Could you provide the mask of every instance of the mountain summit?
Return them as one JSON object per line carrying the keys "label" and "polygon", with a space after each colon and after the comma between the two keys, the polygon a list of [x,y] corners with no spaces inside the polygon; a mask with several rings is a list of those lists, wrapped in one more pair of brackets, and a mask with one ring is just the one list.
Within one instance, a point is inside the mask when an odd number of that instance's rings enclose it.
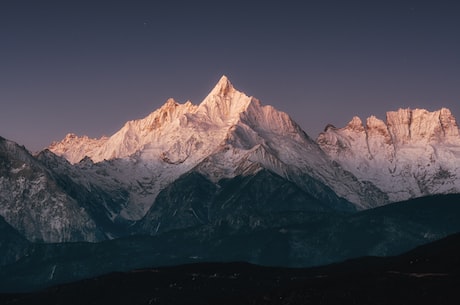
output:
{"label": "mountain summit", "polygon": [[390,201],[399,201],[422,196],[439,193],[460,193],[460,143],[459,129],[455,119],[449,109],[443,108],[439,110],[431,112],[424,109],[403,109],[387,112],[386,122],[380,120],[373,116],[369,117],[364,126],[360,119],[356,117],[346,126],[340,129],[329,127],[319,135],[317,141],[322,149],[334,160],[361,180],[371,182],[384,192],[389,195]]}
{"label": "mountain summit", "polygon": [[[107,138],[91,139],[70,134],[64,140],[52,144],[48,149],[79,167],[88,167],[86,162],[80,164],[83,159],[95,162],[81,179],[90,181],[96,185],[101,185],[100,179],[108,192],[112,189],[130,189],[130,197],[122,211],[112,211],[123,218],[135,220],[146,214],[160,191],[186,173],[197,172],[216,184],[223,179],[232,179],[238,176],[256,175],[260,170],[267,170],[293,183],[315,198],[332,206],[341,206],[346,209],[352,207],[347,201],[353,202],[359,208],[369,207],[368,202],[378,205],[388,202],[386,196],[369,183],[359,183],[346,172],[330,162],[327,156],[311,138],[285,113],[277,110],[271,106],[265,106],[258,100],[235,89],[226,76],[222,76],[216,85],[198,106],[188,102],[182,104],[170,99],[161,107],[144,118],[127,122],[118,132]],[[102,167],[107,176],[99,175]]]}
{"label": "mountain summit", "polygon": [[[85,173],[78,176],[81,181],[89,180],[93,185],[103,186],[103,191],[126,190],[129,194],[126,204],[110,212],[117,218],[137,220],[144,216],[153,205],[159,193],[182,176],[191,173],[197,173],[216,185],[223,179],[232,179],[239,176],[252,176],[263,170],[276,174],[327,205],[347,209],[350,201],[356,209],[365,209],[393,202],[430,194],[460,192],[460,175],[455,164],[460,156],[460,140],[455,119],[447,108],[432,113],[421,109],[402,109],[395,112],[388,112],[386,123],[374,117],[367,118],[365,126],[359,117],[354,117],[347,126],[341,129],[330,126],[314,141],[285,113],[264,105],[257,99],[237,90],[226,76],[222,76],[216,85],[200,104],[195,105],[188,101],[182,104],[170,99],[161,107],[144,118],[127,122],[118,132],[108,138],[92,139],[69,134],[65,139],[50,146],[49,150],[79,167],[85,168]],[[88,168],[88,159],[95,163]]]}
{"label": "mountain summit", "polygon": [[[200,104],[195,105],[188,101],[182,104],[170,98],[158,109],[141,119],[129,121],[112,136],[96,139],[70,134],[33,158],[23,151],[24,158],[16,161],[16,146],[6,145],[3,153],[6,164],[5,177],[0,180],[3,197],[8,198],[0,209],[1,216],[31,240],[64,241],[109,239],[135,232],[154,234],[206,224],[215,225],[224,223],[235,229],[248,226],[252,229],[262,226],[275,214],[320,211],[351,211],[371,208],[400,200],[427,195],[460,192],[460,173],[458,167],[460,155],[460,140],[457,123],[448,109],[434,111],[403,109],[388,113],[386,122],[371,116],[365,123],[355,116],[346,127],[338,129],[329,124],[315,142],[285,113],[263,103],[236,89],[224,75]],[[34,228],[21,225],[31,215],[39,215]],[[41,215],[52,215],[60,222],[51,222]],[[30,202],[35,202],[35,213],[30,213]],[[95,226],[101,230],[96,234],[90,233]],[[69,222],[66,215],[77,215]]]}
{"label": "mountain summit", "polygon": [[63,141],[53,143],[48,149],[53,152],[64,157],[72,163],[77,163],[85,157],[89,157],[95,162],[128,157],[137,152],[142,152],[145,158],[162,158],[165,162],[182,163],[190,157],[196,160],[202,157],[200,153],[207,155],[222,141],[229,127],[237,122],[241,113],[246,110],[252,99],[244,94],[234,89],[227,77],[223,76],[200,105],[194,105],[189,101],[183,104],[178,103],[173,98],[168,99],[164,105],[144,118],[127,122],[120,130],[110,137],[106,137],[98,139],[90,139],[86,136],[80,137],[70,133]]}
{"label": "mountain summit", "polygon": [[[315,143],[287,114],[238,91],[224,75],[200,104],[180,103],[171,98],[143,119],[129,121],[112,136],[95,139],[71,134],[33,157],[24,147],[0,137],[0,226],[5,229],[0,235],[0,285],[2,289],[42,283],[60,283],[85,276],[153,265],[174,264],[199,260],[244,260],[266,265],[286,264],[292,266],[330,263],[359,255],[389,255],[459,230],[458,194],[426,197],[366,211],[358,212],[404,199],[437,194],[460,193],[460,138],[457,123],[447,108],[432,112],[421,109],[404,109],[388,112],[386,122],[373,116],[365,120],[355,117],[343,129],[328,125]],[[68,243],[77,241],[97,242],[93,243]]]}
{"label": "mountain summit", "polygon": [[210,95],[226,96],[227,95],[231,92],[232,92],[236,91],[229,79],[228,80],[227,76],[223,75],[215,86],[210,93]]}

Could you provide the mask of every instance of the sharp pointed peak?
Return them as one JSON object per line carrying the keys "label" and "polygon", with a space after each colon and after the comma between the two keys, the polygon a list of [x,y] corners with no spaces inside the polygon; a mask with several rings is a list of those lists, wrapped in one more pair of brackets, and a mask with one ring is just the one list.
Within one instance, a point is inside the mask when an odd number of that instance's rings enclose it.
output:
{"label": "sharp pointed peak", "polygon": [[225,75],[222,75],[218,82],[218,84],[221,83],[226,83],[224,84],[230,83],[230,82],[229,78]]}
{"label": "sharp pointed peak", "polygon": [[212,88],[211,94],[216,95],[220,95],[224,96],[230,93],[231,92],[235,91],[235,90],[232,84],[226,75],[222,75],[218,82],[213,89]]}

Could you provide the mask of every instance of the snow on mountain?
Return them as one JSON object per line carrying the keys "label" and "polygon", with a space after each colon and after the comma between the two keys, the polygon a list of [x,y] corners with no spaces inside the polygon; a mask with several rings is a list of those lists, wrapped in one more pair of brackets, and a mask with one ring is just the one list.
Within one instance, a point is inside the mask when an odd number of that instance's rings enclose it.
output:
{"label": "snow on mountain", "polygon": [[128,122],[117,132],[111,137],[98,140],[89,140],[85,137],[76,138],[72,141],[65,139],[58,143],[53,143],[48,149],[53,152],[68,159],[73,164],[88,156],[95,163],[90,166],[75,164],[76,168],[85,167],[85,174],[79,178],[80,182],[87,180],[94,184],[105,185],[107,190],[119,187],[126,189],[130,192],[130,197],[126,204],[126,208],[120,213],[123,218],[132,220],[141,218],[150,207],[159,191],[183,174],[190,170],[205,158],[213,153],[225,139],[227,133],[227,129],[237,121],[239,113],[249,105],[251,98],[235,90],[225,75],[199,106],[194,105],[190,102],[181,105],[171,98],[160,108],[143,119]]}
{"label": "snow on mountain", "polygon": [[[209,199],[208,205],[216,207],[213,196],[220,194],[223,180],[248,181],[257,187],[265,182],[287,180],[286,189],[296,190],[297,198],[311,198],[311,202],[324,204],[330,210],[366,209],[392,202],[430,194],[460,192],[459,178],[460,139],[458,127],[450,111],[445,108],[435,112],[407,109],[388,113],[386,123],[374,117],[368,118],[365,125],[357,116],[345,127],[340,129],[330,126],[314,141],[285,113],[264,105],[258,100],[236,90],[224,75],[204,100],[197,106],[188,101],[182,105],[171,98],[160,108],[142,119],[130,121],[112,136],[95,139],[68,134],[62,141],[53,144],[34,158],[25,150],[11,142],[2,139],[0,154],[1,169],[0,187],[3,191],[0,203],[0,215],[30,240],[59,241],[87,240],[94,241],[128,234],[130,225],[149,214],[160,222],[161,216],[157,212],[178,198],[192,198],[193,192],[160,196],[165,202],[158,202],[160,192],[188,182],[187,177],[200,177],[204,185],[214,185],[201,195]],[[187,207],[183,206],[185,218],[189,220]],[[276,183],[264,189],[276,190]]]}
{"label": "snow on mountain", "polygon": [[[127,122],[120,130],[110,137],[97,140],[72,136],[72,141],[67,138],[60,142],[52,144],[49,149],[56,154],[64,157],[75,164],[87,156],[95,162],[86,178],[95,183],[99,180],[115,179],[130,190],[130,197],[125,208],[120,214],[123,218],[135,220],[143,216],[153,203],[159,192],[182,175],[194,169],[215,182],[223,178],[230,178],[242,174],[254,174],[258,168],[266,168],[310,191],[314,189],[317,195],[323,199],[339,201],[334,192],[363,208],[369,207],[367,202],[374,204],[381,204],[387,201],[385,195],[369,183],[361,183],[349,173],[345,172],[336,164],[332,164],[314,141],[310,139],[288,115],[269,106],[264,106],[256,99],[236,90],[227,78],[223,76],[205,99],[198,106],[188,102],[182,104],[170,99],[160,108],[143,119]],[[107,173],[105,178],[95,174],[95,168],[100,171],[102,166]]]}
{"label": "snow on mountain", "polygon": [[205,155],[210,154],[225,136],[225,128],[235,123],[240,112],[246,108],[251,99],[242,93],[235,90],[226,77],[224,76],[207,97],[198,107],[190,102],[183,104],[177,103],[174,99],[170,99],[159,109],[153,112],[144,119],[129,121],[117,132],[109,138],[93,139],[71,135],[66,137],[63,141],[54,143],[49,147],[50,151],[66,158],[72,163],[77,163],[86,156],[90,158],[95,162],[129,157],[139,151],[143,160],[160,160],[166,163],[173,164],[192,163]]}
{"label": "snow on mountain", "polygon": [[391,202],[432,194],[456,193],[460,192],[460,139],[458,126],[450,110],[444,108],[433,112],[422,109],[401,109],[387,113],[386,123],[373,116],[369,117],[364,125],[358,117],[354,117],[346,127],[338,129],[332,126],[327,126],[324,132],[319,135],[317,142],[326,154],[344,168],[354,174],[361,181],[369,181],[388,194]]}
{"label": "snow on mountain", "polygon": [[71,162],[74,163],[78,162],[86,156],[91,155],[105,143],[108,139],[107,137],[103,137],[99,139],[95,139],[84,136],[80,137],[73,133],[69,133],[62,141],[58,142],[54,142],[50,145],[49,149],[59,155],[64,157]]}

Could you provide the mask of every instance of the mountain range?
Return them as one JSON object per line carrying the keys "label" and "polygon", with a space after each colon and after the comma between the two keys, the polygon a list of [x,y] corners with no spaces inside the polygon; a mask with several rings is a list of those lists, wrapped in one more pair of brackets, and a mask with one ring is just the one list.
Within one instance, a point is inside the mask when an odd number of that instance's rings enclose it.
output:
{"label": "mountain range", "polygon": [[[198,106],[188,102],[181,104],[171,98],[160,108],[142,119],[128,122],[112,136],[95,139],[71,134],[34,155],[12,141],[0,138],[0,226],[5,228],[0,235],[1,266],[0,283],[20,290],[19,283],[24,283],[30,289],[118,270],[200,260],[240,260],[271,265],[306,266],[328,263],[361,255],[393,255],[460,230],[454,217],[460,216],[457,204],[460,191],[460,134],[455,119],[447,108],[432,112],[421,109],[402,109],[387,113],[386,122],[370,116],[364,125],[357,116],[343,129],[328,125],[315,141],[308,135],[288,115],[238,91],[224,75],[205,99]],[[107,266],[85,256],[106,258]],[[110,248],[118,254],[109,259]],[[15,275],[5,280],[6,273]]]}
{"label": "mountain range", "polygon": [[386,123],[373,116],[369,117],[364,125],[358,117],[354,117],[346,127],[338,129],[330,125],[319,135],[317,142],[330,158],[341,165],[344,169],[352,173],[361,181],[366,180],[371,182],[387,195],[392,202],[439,193],[458,193],[460,188],[459,181],[460,139],[458,126],[455,119],[449,109],[443,108],[437,111],[432,112],[422,109],[401,109],[387,113]]}

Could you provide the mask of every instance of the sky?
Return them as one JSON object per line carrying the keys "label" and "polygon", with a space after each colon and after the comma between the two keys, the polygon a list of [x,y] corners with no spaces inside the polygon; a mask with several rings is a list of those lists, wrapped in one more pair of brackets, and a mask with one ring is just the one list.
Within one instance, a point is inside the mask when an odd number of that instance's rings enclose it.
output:
{"label": "sky", "polygon": [[373,114],[384,120],[386,112],[403,108],[425,108],[431,111],[447,106],[460,121],[460,2],[456,1],[255,1],[115,1],[39,1],[1,0],[0,5],[0,135],[16,142],[35,152],[62,138],[69,132],[96,137],[113,134],[129,120],[145,117],[172,97],[182,103],[190,100],[196,104],[200,103],[222,75],[226,75],[237,89],[291,115],[311,137],[315,138],[328,123],[341,128],[356,115],[364,119]]}

